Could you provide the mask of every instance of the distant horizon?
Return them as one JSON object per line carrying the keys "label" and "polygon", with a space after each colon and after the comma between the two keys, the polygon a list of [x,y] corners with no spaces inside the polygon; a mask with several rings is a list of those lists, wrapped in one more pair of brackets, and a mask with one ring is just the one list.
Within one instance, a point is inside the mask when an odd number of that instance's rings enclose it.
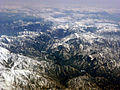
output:
{"label": "distant horizon", "polygon": [[16,6],[21,7],[52,7],[61,8],[68,7],[72,8],[89,7],[99,8],[103,8],[110,9],[108,8],[120,9],[120,1],[118,0],[111,1],[109,0],[83,0],[85,1],[81,0],[75,0],[77,1],[73,0],[44,0],[46,1],[40,0],[0,0],[0,7],[10,6],[11,7],[18,7]]}

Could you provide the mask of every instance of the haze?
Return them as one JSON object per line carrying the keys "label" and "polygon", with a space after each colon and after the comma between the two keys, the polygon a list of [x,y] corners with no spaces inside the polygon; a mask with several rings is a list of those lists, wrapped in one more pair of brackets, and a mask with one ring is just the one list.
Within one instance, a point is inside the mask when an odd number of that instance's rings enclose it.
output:
{"label": "haze", "polygon": [[40,7],[44,6],[53,7],[92,7],[107,8],[115,8],[120,9],[120,5],[118,4],[120,4],[120,0],[0,0],[0,6],[8,6],[6,5],[11,6],[26,6],[33,7],[37,7],[41,6]]}

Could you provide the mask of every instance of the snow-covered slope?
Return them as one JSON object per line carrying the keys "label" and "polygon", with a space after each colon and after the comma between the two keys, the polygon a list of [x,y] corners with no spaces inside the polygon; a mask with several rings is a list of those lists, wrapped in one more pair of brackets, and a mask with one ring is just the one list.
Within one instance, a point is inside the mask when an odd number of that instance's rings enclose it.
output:
{"label": "snow-covered slope", "polygon": [[[35,86],[37,83],[39,88],[45,87],[47,88],[51,82],[51,86],[56,84],[50,80],[49,79],[48,77],[44,75],[45,73],[46,68],[48,70],[50,66],[46,61],[40,61],[34,60],[30,58],[17,54],[14,54],[7,50],[7,49],[0,47],[0,88],[1,90],[4,89],[6,90],[21,89],[29,86],[30,87],[34,86],[34,89],[38,87]],[[34,82],[36,83],[33,83]]]}

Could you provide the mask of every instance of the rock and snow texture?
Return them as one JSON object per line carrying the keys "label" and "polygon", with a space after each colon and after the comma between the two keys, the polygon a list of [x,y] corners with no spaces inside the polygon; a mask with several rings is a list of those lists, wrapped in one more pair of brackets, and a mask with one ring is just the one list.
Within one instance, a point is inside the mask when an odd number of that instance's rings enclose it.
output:
{"label": "rock and snow texture", "polygon": [[[10,90],[23,88],[23,87],[27,86],[31,86],[32,88],[32,79],[33,81],[33,82],[37,80],[39,80],[39,81],[35,83],[38,83],[42,88],[42,86],[47,87],[48,83],[50,83],[51,81],[48,82],[48,78],[47,80],[45,76],[43,76],[41,75],[45,73],[45,69],[47,68],[47,69],[49,68],[49,64],[45,61],[40,61],[34,60],[30,58],[17,54],[14,54],[9,51],[6,49],[2,47],[0,47],[0,89]],[[34,83],[33,84],[34,86]]]}
{"label": "rock and snow texture", "polygon": [[[59,88],[64,90],[66,88],[79,90],[80,88],[85,89],[98,89],[99,87],[104,89],[108,87],[115,87],[115,81],[117,86],[120,82],[119,78],[120,66],[119,58],[120,58],[119,51],[120,53],[120,25],[118,24],[119,20],[113,20],[112,13],[108,12],[110,11],[75,9],[58,9],[52,8],[48,9],[48,8],[38,10],[29,8],[23,8],[19,10],[14,9],[10,11],[6,9],[4,13],[9,11],[8,17],[15,18],[9,22],[10,24],[6,21],[0,24],[0,66],[0,89],[11,90],[24,88],[22,89],[30,90],[32,86],[32,88],[39,90],[37,87],[44,89],[48,88],[53,89]],[[21,17],[17,19],[14,17],[19,13],[25,13],[23,16],[20,14]]]}

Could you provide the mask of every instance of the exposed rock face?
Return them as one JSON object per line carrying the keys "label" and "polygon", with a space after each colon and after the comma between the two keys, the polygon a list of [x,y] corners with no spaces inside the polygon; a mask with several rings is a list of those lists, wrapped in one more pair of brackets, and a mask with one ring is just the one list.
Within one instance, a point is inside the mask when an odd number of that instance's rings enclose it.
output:
{"label": "exposed rock face", "polygon": [[77,77],[72,79],[67,82],[69,83],[67,83],[69,88],[76,90],[91,90],[89,89],[94,90],[101,90],[97,85],[90,80],[91,77],[85,76],[79,76],[81,77]]}
{"label": "exposed rock face", "polygon": [[[120,38],[119,34],[120,30],[120,26],[118,25],[118,21],[113,19],[113,16],[109,12],[91,11],[84,12],[75,10],[57,10],[61,15],[56,14],[56,9],[51,9],[45,12],[44,11],[38,12],[37,10],[21,9],[22,14],[18,13],[14,13],[8,12],[10,13],[1,12],[0,18],[4,16],[1,15],[5,13],[5,17],[12,17],[13,14],[17,18],[4,20],[1,18],[0,23],[1,28],[0,34],[4,34],[6,35],[1,35],[0,40],[0,89],[10,90],[17,89],[23,89],[28,90],[32,89],[34,90],[47,89],[51,89],[78,90],[109,90],[111,89],[116,90],[120,88]],[[28,14],[30,15],[25,15],[24,11]],[[30,12],[34,12],[33,16]],[[34,17],[34,15],[38,15],[38,17]],[[22,17],[17,17],[18,14]],[[10,31],[7,30],[10,28]],[[14,33],[9,32],[13,31]]]}

